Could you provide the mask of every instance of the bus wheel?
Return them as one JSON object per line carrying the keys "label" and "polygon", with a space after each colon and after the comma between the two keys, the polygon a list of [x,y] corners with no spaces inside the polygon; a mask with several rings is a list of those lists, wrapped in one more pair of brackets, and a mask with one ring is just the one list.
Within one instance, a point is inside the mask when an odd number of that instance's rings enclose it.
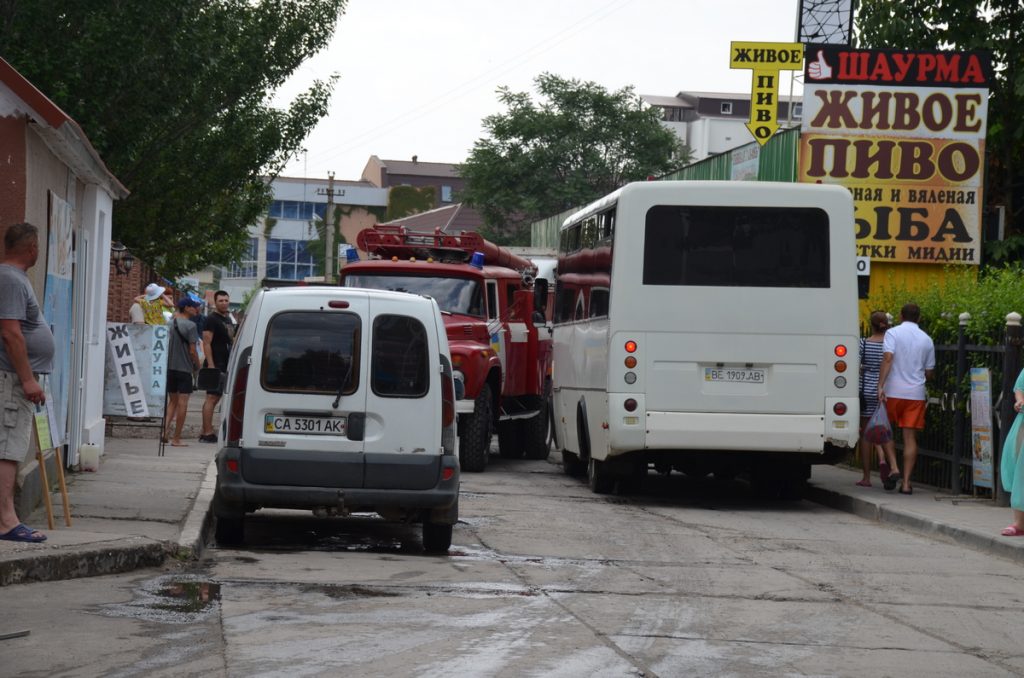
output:
{"label": "bus wheel", "polygon": [[548,403],[547,399],[543,397],[537,397],[535,403],[538,411],[536,415],[530,418],[519,421],[524,453],[527,459],[542,460],[547,458],[549,453],[549,441],[548,432],[549,428]]}
{"label": "bus wheel", "polygon": [[781,499],[789,501],[797,501],[803,499],[806,489],[806,481],[810,474],[809,465],[802,464],[798,464],[793,466],[785,468],[780,479],[779,488],[779,495]]}
{"label": "bus wheel", "polygon": [[502,458],[513,459],[523,458],[524,450],[521,440],[520,429],[516,420],[506,420],[504,421],[499,421],[497,430],[498,438],[499,454]]}
{"label": "bus wheel", "polygon": [[615,477],[607,471],[607,467],[603,462],[595,460],[591,457],[588,462],[587,470],[588,484],[592,492],[599,494],[606,494],[614,491],[615,481]]}
{"label": "bus wheel", "polygon": [[578,456],[564,449],[561,453],[562,457],[562,467],[564,474],[573,477],[578,477],[583,475],[587,469]]}
{"label": "bus wheel", "polygon": [[460,466],[463,471],[474,472],[483,472],[487,465],[491,438],[492,410],[492,403],[490,386],[485,383],[475,401],[473,413],[468,415],[460,446]]}

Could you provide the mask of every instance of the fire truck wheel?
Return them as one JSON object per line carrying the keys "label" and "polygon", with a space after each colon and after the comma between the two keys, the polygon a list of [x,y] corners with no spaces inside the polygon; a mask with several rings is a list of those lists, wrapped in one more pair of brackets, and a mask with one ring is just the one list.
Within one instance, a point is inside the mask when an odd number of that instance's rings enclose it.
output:
{"label": "fire truck wheel", "polygon": [[520,429],[519,422],[515,420],[507,420],[498,422],[498,436],[499,454],[502,458],[515,459],[523,458],[524,450],[520,434]]}
{"label": "fire truck wheel", "polygon": [[527,459],[540,460],[547,459],[549,452],[549,439],[548,435],[549,419],[547,408],[548,403],[546,398],[538,397],[535,402],[538,410],[538,415],[520,421],[522,445]]}
{"label": "fire truck wheel", "polygon": [[473,414],[467,415],[467,419],[460,443],[460,466],[463,471],[472,472],[483,472],[487,466],[489,450],[491,439],[492,407],[491,390],[488,384],[484,385],[475,401]]}

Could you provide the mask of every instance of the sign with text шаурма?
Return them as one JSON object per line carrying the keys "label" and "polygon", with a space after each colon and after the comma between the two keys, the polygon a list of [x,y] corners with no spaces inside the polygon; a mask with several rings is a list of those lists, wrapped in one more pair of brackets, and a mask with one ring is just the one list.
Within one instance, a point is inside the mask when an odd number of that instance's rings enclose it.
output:
{"label": "sign with text \u0448\u0430\u0443\u0440\u043c\u0430", "polygon": [[842,46],[808,45],[798,169],[801,183],[832,183],[846,186],[854,197],[858,254],[874,261],[978,265],[979,259],[988,88],[991,72],[989,55],[978,52],[863,50]]}

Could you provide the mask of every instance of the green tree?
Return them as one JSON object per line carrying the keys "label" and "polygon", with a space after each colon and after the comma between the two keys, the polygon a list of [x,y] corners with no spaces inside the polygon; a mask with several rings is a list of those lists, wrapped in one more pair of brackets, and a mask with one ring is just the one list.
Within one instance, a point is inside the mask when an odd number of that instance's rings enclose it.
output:
{"label": "green tree", "polygon": [[88,0],[0,0],[0,42],[6,59],[81,125],[108,167],[132,193],[114,206],[113,235],[163,274],[172,278],[212,263],[224,263],[237,257],[247,244],[247,229],[265,209],[271,196],[266,178],[276,176],[326,112],[335,76],[316,82],[281,110],[270,105],[272,95],[306,59],[326,46],[347,0]]}
{"label": "green tree", "polygon": [[[875,48],[984,50],[992,54],[995,75],[988,106],[986,204],[1006,206],[1007,225],[1017,234],[1017,241],[1024,240],[1024,193],[1024,118],[1019,114],[1024,107],[1024,73],[1022,37],[1024,33],[1024,4],[1019,0],[861,0],[856,21],[858,40],[861,46]],[[1009,255],[1024,249],[1010,244],[993,249],[989,253]]]}
{"label": "green tree", "polygon": [[486,117],[482,123],[489,136],[477,141],[459,173],[467,182],[460,199],[482,212],[488,235],[501,243],[528,244],[528,223],[586,203],[631,181],[662,174],[687,164],[691,154],[675,135],[660,123],[660,111],[644,107],[631,86],[612,92],[593,82],[582,82],[544,73],[534,79],[540,100],[536,104],[527,93],[517,93],[504,86],[498,90],[498,100],[508,111]]}

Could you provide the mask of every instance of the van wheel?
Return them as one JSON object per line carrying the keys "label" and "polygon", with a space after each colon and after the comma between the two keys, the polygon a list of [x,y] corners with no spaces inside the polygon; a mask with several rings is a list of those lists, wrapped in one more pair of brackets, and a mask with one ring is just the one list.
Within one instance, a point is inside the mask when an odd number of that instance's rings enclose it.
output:
{"label": "van wheel", "polygon": [[216,487],[213,502],[213,513],[215,517],[215,524],[214,535],[217,542],[222,545],[238,545],[244,541],[244,513],[238,513],[225,506],[218,487]]}
{"label": "van wheel", "polygon": [[538,407],[537,415],[521,421],[521,432],[526,459],[542,460],[547,458],[549,453],[549,443],[548,432],[549,428],[548,401],[544,397],[539,397],[535,400]]}
{"label": "van wheel", "polygon": [[492,407],[491,390],[489,385],[485,383],[474,403],[474,412],[468,415],[460,446],[460,464],[462,470],[470,472],[483,472],[487,465],[491,439]]}
{"label": "van wheel", "polygon": [[430,553],[447,553],[451,545],[453,532],[453,525],[424,522],[422,525],[422,540],[424,551]]}
{"label": "van wheel", "polygon": [[591,457],[588,462],[587,470],[588,484],[592,492],[599,494],[606,494],[614,491],[615,480],[614,476],[608,472],[606,465],[602,462],[594,459]]}
{"label": "van wheel", "polygon": [[499,453],[501,457],[511,459],[523,458],[524,451],[520,435],[520,428],[517,421],[513,420],[507,420],[498,422],[498,437]]}

